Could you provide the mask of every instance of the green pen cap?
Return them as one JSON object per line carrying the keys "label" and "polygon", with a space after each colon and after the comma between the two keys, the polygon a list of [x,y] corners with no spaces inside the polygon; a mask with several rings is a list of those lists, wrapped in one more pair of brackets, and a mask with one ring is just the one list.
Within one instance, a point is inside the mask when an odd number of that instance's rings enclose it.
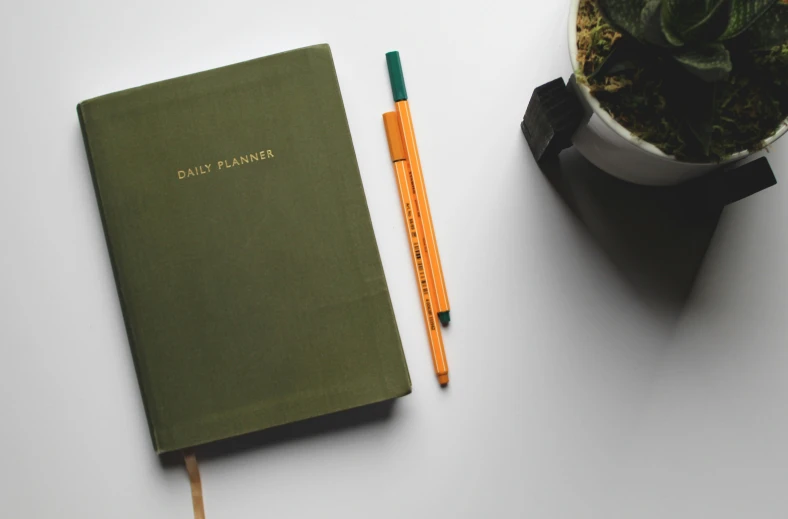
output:
{"label": "green pen cap", "polygon": [[406,100],[408,99],[402,68],[398,51],[387,52],[386,57],[390,79],[393,97],[395,102]]}

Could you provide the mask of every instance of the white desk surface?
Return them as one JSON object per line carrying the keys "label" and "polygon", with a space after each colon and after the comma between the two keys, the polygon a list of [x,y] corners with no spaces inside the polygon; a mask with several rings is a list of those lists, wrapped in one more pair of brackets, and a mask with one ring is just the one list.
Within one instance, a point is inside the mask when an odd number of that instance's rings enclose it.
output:
{"label": "white desk surface", "polygon": [[[570,72],[566,39],[567,1],[454,2],[446,1],[225,1],[49,2],[29,0],[3,4],[0,96],[2,103],[0,198],[0,443],[0,500],[3,517],[191,518],[189,484],[181,466],[162,466],[151,447],[74,108],[81,99],[323,41],[332,46],[374,225],[413,381],[413,394],[396,403],[389,415],[257,443],[201,461],[207,518],[412,517],[644,518],[780,518],[788,516],[788,350],[785,344],[788,298],[788,194],[786,182],[726,209],[716,226],[686,222],[651,192],[613,182],[571,153],[563,157],[574,213],[534,163],[518,127],[533,87]],[[440,391],[433,373],[381,119],[392,106],[384,52],[401,51],[452,305],[453,322],[445,334],[452,379],[449,390]],[[779,179],[788,164],[788,142],[780,141],[769,156]],[[395,5],[408,17],[394,18]]]}

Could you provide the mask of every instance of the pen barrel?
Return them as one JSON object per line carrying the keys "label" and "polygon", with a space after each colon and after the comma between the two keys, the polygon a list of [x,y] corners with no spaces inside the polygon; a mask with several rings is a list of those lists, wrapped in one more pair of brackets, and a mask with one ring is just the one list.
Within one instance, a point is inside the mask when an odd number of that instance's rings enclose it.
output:
{"label": "pen barrel", "polygon": [[435,233],[425,184],[408,101],[404,100],[396,102],[396,108],[401,134],[410,171],[409,179],[410,191],[417,213],[422,235],[425,242],[424,253],[428,258],[435,284],[435,304],[437,313],[449,312],[450,308],[437,241]]}
{"label": "pen barrel", "polygon": [[428,334],[436,374],[443,385],[448,384],[448,368],[441,330],[436,315],[437,311],[434,302],[435,285],[430,269],[425,260],[423,239],[418,226],[418,220],[414,203],[410,194],[408,168],[406,161],[396,161],[394,165],[396,177],[409,243],[410,252],[417,280],[419,293]]}

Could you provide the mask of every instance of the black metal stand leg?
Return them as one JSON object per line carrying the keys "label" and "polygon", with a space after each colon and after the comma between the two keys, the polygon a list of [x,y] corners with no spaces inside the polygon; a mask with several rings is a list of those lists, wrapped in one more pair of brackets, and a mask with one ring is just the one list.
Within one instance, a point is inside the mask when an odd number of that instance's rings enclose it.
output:
{"label": "black metal stand leg", "polygon": [[775,185],[777,181],[766,157],[762,157],[753,161],[721,171],[716,171],[690,182],[686,186],[689,192],[699,202],[708,206],[723,207],[743,199]]}
{"label": "black metal stand leg", "polygon": [[571,138],[583,119],[584,112],[575,94],[568,89],[563,79],[558,78],[535,89],[533,93],[523,120],[521,124],[521,128],[536,161],[556,157],[562,150],[571,146]]}

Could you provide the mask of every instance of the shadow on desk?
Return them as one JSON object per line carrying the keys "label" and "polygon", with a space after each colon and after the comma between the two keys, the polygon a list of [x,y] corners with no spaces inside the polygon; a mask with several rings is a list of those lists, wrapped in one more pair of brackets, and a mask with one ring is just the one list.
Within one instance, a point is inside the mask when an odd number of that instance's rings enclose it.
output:
{"label": "shadow on desk", "polygon": [[[393,413],[396,399],[365,406],[284,425],[196,447],[194,451],[200,461],[237,454],[252,450],[265,448],[279,444],[307,439],[315,436],[342,432],[350,429],[387,421]],[[180,451],[159,456],[160,462],[165,467],[183,467],[183,455]]]}
{"label": "shadow on desk", "polygon": [[722,212],[722,208],[701,208],[687,187],[643,187],[619,180],[594,167],[573,148],[560,153],[559,158],[539,165],[544,175],[575,216],[582,224],[642,301],[653,310],[674,320],[679,317],[690,294]]}

